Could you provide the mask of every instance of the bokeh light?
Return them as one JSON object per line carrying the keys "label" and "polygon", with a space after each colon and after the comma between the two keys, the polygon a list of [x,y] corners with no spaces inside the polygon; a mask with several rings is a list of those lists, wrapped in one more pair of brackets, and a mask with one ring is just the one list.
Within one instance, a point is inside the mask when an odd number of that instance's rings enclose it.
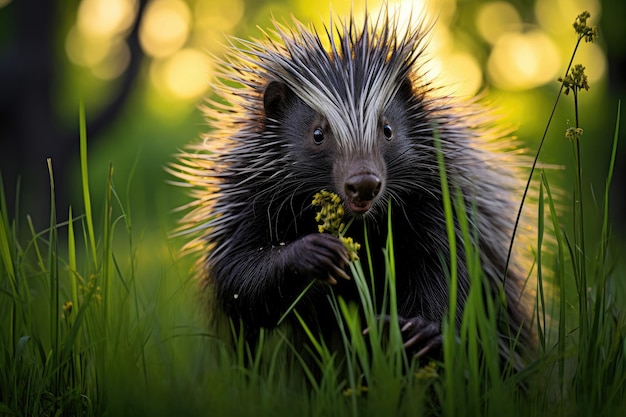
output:
{"label": "bokeh light", "polygon": [[194,99],[199,97],[205,92],[208,85],[209,69],[209,59],[207,54],[192,48],[185,48],[166,59],[161,61],[156,61],[151,68],[150,74],[152,83],[158,87],[162,91],[170,94],[179,99]]}
{"label": "bokeh light", "polygon": [[65,50],[70,61],[77,65],[89,68],[95,77],[106,80],[114,79],[122,74],[126,69],[130,61],[130,52],[124,38],[136,18],[137,8],[137,0],[83,0],[79,5],[76,22],[68,32],[65,41]]}
{"label": "bokeh light", "polygon": [[79,6],[78,10],[76,26],[80,33],[88,37],[97,38],[110,38],[129,29],[133,22],[136,6],[136,1],[132,0],[83,0]]}
{"label": "bokeh light", "polygon": [[488,61],[487,67],[489,79],[499,88],[511,90],[521,90],[536,87],[552,81],[557,78],[562,65],[559,50],[550,37],[540,30],[533,30],[525,33],[509,33],[501,36],[495,44]]}
{"label": "bokeh light", "polygon": [[120,38],[116,38],[109,45],[107,56],[92,67],[92,71],[95,76],[101,79],[106,80],[114,79],[123,74],[130,62],[131,55],[128,46],[125,41],[121,40]]}
{"label": "bokeh light", "polygon": [[95,41],[91,38],[84,36],[78,29],[76,25],[67,33],[65,45],[66,52],[70,60],[75,64],[87,67],[92,67],[100,63],[107,56],[110,46],[110,39],[102,39]]}
{"label": "bokeh light", "polygon": [[501,1],[487,3],[480,8],[477,14],[476,21],[476,27],[478,32],[485,41],[493,45],[503,35],[512,31],[519,31],[522,23],[518,12],[512,4]]}
{"label": "bokeh light", "polygon": [[430,61],[432,72],[428,75],[435,77],[433,81],[435,85],[441,88],[441,92],[448,95],[464,97],[470,97],[474,95],[481,89],[483,82],[483,72],[477,60],[471,55],[465,52],[457,52],[443,55],[441,58]]}
{"label": "bokeh light", "polygon": [[586,68],[585,74],[587,74],[588,80],[591,84],[598,82],[606,76],[607,68],[607,59],[605,54],[601,47],[598,44],[595,43],[591,44],[585,44],[584,47],[579,50],[575,63],[582,63]]}
{"label": "bokeh light", "polygon": [[241,20],[244,14],[245,8],[243,0],[232,0],[228,1],[218,1],[214,2],[198,1],[194,8],[194,16],[196,20],[196,27],[206,29],[210,28],[214,31],[218,31],[227,32],[232,30]]}
{"label": "bokeh light", "polygon": [[216,1],[212,2],[202,1],[198,1],[195,6],[193,11],[194,17],[193,43],[214,54],[219,55],[226,43],[227,35],[233,32],[234,28],[239,24],[244,15],[245,7],[243,0],[232,0],[230,1]]}
{"label": "bokeh light", "polygon": [[141,24],[139,33],[141,45],[145,53],[153,57],[159,58],[163,58],[171,55],[183,47],[187,39],[190,29],[191,14],[189,8],[185,2],[181,0],[154,0],[147,5]]}

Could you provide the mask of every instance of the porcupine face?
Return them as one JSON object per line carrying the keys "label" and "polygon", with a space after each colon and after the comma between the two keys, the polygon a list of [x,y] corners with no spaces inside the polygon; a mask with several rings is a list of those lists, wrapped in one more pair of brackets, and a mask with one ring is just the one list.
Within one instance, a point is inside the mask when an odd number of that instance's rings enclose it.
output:
{"label": "porcupine face", "polygon": [[300,176],[304,184],[298,184],[298,192],[313,194],[323,188],[330,189],[341,196],[348,213],[365,216],[386,205],[386,197],[402,194],[400,183],[406,185],[406,181],[394,181],[389,175],[402,171],[397,165],[411,162],[411,126],[415,126],[415,115],[421,99],[414,91],[414,66],[422,51],[423,31],[421,25],[405,31],[398,28],[398,22],[384,13],[373,21],[366,20],[359,28],[352,19],[339,25],[326,28],[326,33],[311,31],[299,25],[295,31],[277,26],[278,41],[263,45],[254,45],[247,60],[260,68],[255,74],[264,82],[257,87],[262,95],[262,104],[266,117],[266,127],[271,135],[276,135],[290,158],[289,178]]}
{"label": "porcupine face", "polygon": [[[382,208],[386,207],[390,171],[389,167],[402,162],[402,154],[406,153],[409,142],[409,130],[405,122],[407,118],[407,97],[410,93],[411,85],[407,80],[402,86],[395,97],[383,108],[378,109],[379,116],[375,128],[369,133],[373,137],[365,139],[367,132],[360,131],[362,143],[355,141],[359,146],[355,152],[339,149],[334,162],[332,173],[335,189],[342,196],[346,206],[353,214],[365,215],[371,211],[377,206]],[[331,134],[330,140],[335,139]],[[331,132],[333,128],[329,126]]]}
{"label": "porcupine face", "polygon": [[[295,167],[307,167],[310,174],[315,176],[315,181],[319,183],[319,187],[329,189],[341,195],[346,207],[352,214],[365,215],[375,204],[386,205],[385,195],[387,180],[387,164],[402,161],[401,154],[408,152],[409,132],[405,122],[407,118],[406,104],[409,99],[411,85],[408,80],[386,108],[381,109],[377,125],[372,138],[352,141],[358,146],[347,149],[342,145],[336,131],[346,127],[338,127],[332,123],[328,117],[310,107],[280,83],[274,82],[269,84],[264,95],[264,104],[267,116],[280,122],[280,134],[292,145],[291,152]],[[362,139],[365,132],[359,132]]]}

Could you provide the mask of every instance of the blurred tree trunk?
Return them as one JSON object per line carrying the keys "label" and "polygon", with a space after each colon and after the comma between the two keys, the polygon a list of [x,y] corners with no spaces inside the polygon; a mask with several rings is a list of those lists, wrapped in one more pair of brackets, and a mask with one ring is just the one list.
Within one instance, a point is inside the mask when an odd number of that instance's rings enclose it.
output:
{"label": "blurred tree trunk", "polygon": [[[46,0],[17,0],[0,10],[0,22],[7,36],[0,48],[0,172],[3,178],[10,218],[15,215],[16,193],[18,178],[20,182],[19,204],[24,207],[18,215],[31,214],[38,229],[47,225],[50,211],[50,185],[46,159],[51,157],[55,180],[55,191],[58,213],[66,213],[69,202],[69,167],[72,160],[77,157],[79,144],[78,125],[61,126],[56,113],[54,92],[60,76],[57,70],[59,60],[64,58],[54,55],[58,49],[54,42],[65,37],[59,36],[57,23],[61,6],[67,11],[68,3]],[[117,118],[132,90],[143,57],[138,38],[139,22],[147,0],[140,0],[136,20],[132,30],[126,39],[131,53],[130,63],[125,73],[117,80],[112,82],[116,92],[100,113],[88,118],[88,137],[90,142],[97,140],[98,134]],[[71,4],[76,8],[78,2]]]}
{"label": "blurred tree trunk", "polygon": [[11,28],[12,35],[4,49],[0,63],[0,137],[2,141],[0,156],[1,168],[10,212],[14,203],[17,178],[21,177],[22,190],[28,190],[29,198],[22,200],[39,213],[34,214],[39,217],[49,209],[49,192],[46,157],[54,158],[55,171],[62,177],[62,168],[66,162],[59,139],[60,133],[52,111],[51,87],[55,81],[53,49],[52,43],[54,38],[53,27],[55,8],[53,1],[22,0],[13,2],[0,11],[5,15],[3,19]]}

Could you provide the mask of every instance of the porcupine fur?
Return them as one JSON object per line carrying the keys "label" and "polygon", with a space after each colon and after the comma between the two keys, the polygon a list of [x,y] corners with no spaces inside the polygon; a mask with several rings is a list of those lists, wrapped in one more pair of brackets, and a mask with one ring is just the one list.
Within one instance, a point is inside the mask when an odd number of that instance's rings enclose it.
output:
{"label": "porcupine fur", "polygon": [[[329,291],[358,303],[354,281],[343,279],[348,272],[345,248],[335,236],[318,233],[312,196],[324,188],[341,196],[347,217],[354,218],[349,234],[356,242],[364,242],[362,222],[366,222],[377,283],[385,278],[383,251],[387,237],[388,207],[391,207],[395,255],[398,312],[405,339],[420,337],[409,350],[436,356],[441,344],[441,323],[448,310],[448,286],[446,275],[450,258],[434,137],[439,137],[450,188],[460,190],[477,239],[488,295],[497,301],[503,285],[506,302],[499,312],[501,357],[519,368],[534,344],[529,309],[522,290],[526,274],[514,254],[504,280],[505,266],[517,208],[520,184],[516,160],[499,131],[490,127],[491,120],[474,102],[461,102],[445,95],[424,78],[422,63],[429,32],[424,23],[402,30],[396,20],[385,11],[358,26],[352,14],[346,21],[333,22],[321,33],[294,20],[292,29],[275,22],[275,30],[263,40],[233,42],[215,88],[216,98],[208,102],[206,112],[211,128],[203,142],[182,153],[172,170],[191,190],[193,198],[181,229],[196,236],[187,247],[201,251],[200,272],[216,324],[230,318],[251,344],[261,328],[272,329],[289,306],[311,281],[316,281],[296,307],[311,327],[330,339],[336,331],[336,321],[326,297]],[[469,288],[469,274],[463,259],[461,231],[455,228],[458,245],[458,325]],[[510,339],[517,339],[514,357],[510,358]],[[290,324],[292,333],[303,330],[295,320]]]}

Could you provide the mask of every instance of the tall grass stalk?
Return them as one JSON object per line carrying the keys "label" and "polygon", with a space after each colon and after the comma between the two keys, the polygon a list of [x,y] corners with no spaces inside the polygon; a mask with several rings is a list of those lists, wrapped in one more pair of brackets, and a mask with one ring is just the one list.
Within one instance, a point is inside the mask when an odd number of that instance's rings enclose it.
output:
{"label": "tall grass stalk", "polygon": [[93,263],[94,270],[97,269],[97,250],[95,236],[91,202],[91,197],[89,185],[87,161],[87,133],[84,103],[81,101],[79,108],[79,123],[80,159],[82,186],[82,193],[84,201],[86,232],[87,230],[88,236],[89,247],[91,254],[91,259]]}
{"label": "tall grass stalk", "polygon": [[[516,217],[511,240],[509,246],[505,270],[503,276],[506,281],[509,265],[513,249],[517,231],[520,223],[523,209],[525,205],[528,194],[541,152],[549,131],[561,97],[566,88],[565,82],[561,82],[560,87],[550,113],[531,166],[527,181],[522,195]],[[597,34],[596,29],[589,27],[583,27],[581,31],[575,26],[578,36],[567,66],[565,70],[565,77],[559,79],[560,81],[564,80],[572,67],[578,49],[582,41],[591,42]],[[589,16],[588,12],[583,12],[577,19],[575,25],[579,22],[579,17],[585,15]],[[576,118],[578,121],[578,115],[576,112]]]}

